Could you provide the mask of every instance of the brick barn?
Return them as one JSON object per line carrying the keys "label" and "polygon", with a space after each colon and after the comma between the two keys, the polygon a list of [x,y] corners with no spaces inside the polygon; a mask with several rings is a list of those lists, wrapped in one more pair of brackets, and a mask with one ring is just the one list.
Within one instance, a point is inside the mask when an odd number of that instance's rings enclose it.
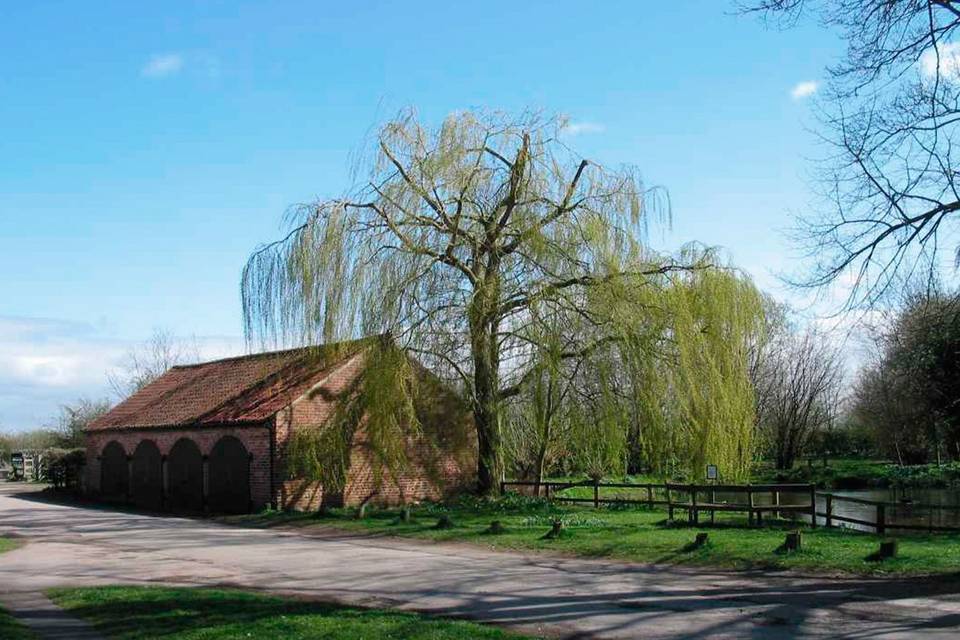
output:
{"label": "brick barn", "polygon": [[[86,493],[107,501],[128,502],[147,509],[192,512],[242,513],[266,508],[311,509],[319,507],[324,487],[288,474],[285,455],[291,435],[300,429],[321,429],[351,390],[363,368],[370,340],[258,354],[174,367],[128,398],[86,428]],[[442,398],[418,413],[423,430],[407,438],[407,467],[399,473],[384,474],[374,469],[374,458],[364,447],[363,418],[350,443],[349,464],[342,493],[325,496],[329,504],[355,505],[366,501],[389,504],[439,498],[472,483],[475,473],[475,443],[463,405],[440,384],[431,385]],[[413,369],[429,376],[419,365]]]}

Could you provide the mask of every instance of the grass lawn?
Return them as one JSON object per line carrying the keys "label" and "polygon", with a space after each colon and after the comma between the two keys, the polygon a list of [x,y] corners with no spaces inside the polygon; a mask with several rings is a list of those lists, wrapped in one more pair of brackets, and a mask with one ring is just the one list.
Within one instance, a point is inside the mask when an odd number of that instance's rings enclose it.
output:
{"label": "grass lawn", "polygon": [[[913,535],[901,537],[898,558],[879,562],[868,559],[877,549],[881,538],[876,535],[840,529],[804,529],[803,550],[786,554],[779,550],[787,531],[797,527],[787,522],[774,522],[762,528],[747,528],[744,518],[718,516],[716,525],[702,524],[698,527],[666,522],[665,510],[641,508],[631,509],[553,506],[541,500],[522,499],[515,496],[496,501],[468,500],[452,506],[426,505],[413,509],[411,523],[400,522],[398,510],[368,510],[366,519],[357,520],[352,510],[335,510],[327,515],[271,512],[226,518],[228,522],[250,526],[329,527],[435,541],[465,542],[495,549],[554,552],[585,557],[683,565],[742,569],[755,568],[783,569],[790,568],[832,573],[917,575],[931,573],[960,573],[960,535],[939,536]],[[557,539],[543,538],[556,517],[564,522],[564,533]],[[708,543],[700,548],[690,545],[699,530],[709,532]],[[440,514],[448,514],[455,526],[451,529],[435,529]],[[495,535],[485,531],[493,520],[500,520],[507,532]]]}
{"label": "grass lawn", "polygon": [[358,609],[261,595],[235,590],[194,588],[118,587],[56,589],[49,592],[50,597],[69,612],[91,623],[108,638],[130,640],[163,638],[171,640],[245,638],[323,639],[328,640],[447,640],[472,638],[505,640],[526,637],[469,622],[448,620],[394,611]]}
{"label": "grass lawn", "polygon": [[[0,638],[12,640],[32,640],[37,637],[8,613],[4,609],[0,608]],[[9,551],[19,546],[19,542],[12,539],[0,536],[0,554]]]}

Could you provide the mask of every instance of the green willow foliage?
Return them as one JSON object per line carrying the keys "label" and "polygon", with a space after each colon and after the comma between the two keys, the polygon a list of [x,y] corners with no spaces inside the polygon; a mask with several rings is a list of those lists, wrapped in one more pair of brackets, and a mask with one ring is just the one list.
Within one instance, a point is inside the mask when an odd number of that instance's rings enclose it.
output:
{"label": "green willow foliage", "polygon": [[401,350],[384,340],[370,340],[361,355],[365,360],[363,372],[352,386],[345,391],[334,414],[326,424],[300,429],[292,433],[287,452],[289,478],[320,482],[326,492],[337,494],[345,488],[353,448],[359,445],[371,459],[375,489],[383,483],[385,473],[392,478],[405,471],[409,463],[406,453],[409,442],[425,435],[416,405],[420,396],[420,382],[409,360]]}
{"label": "green willow foliage", "polygon": [[748,350],[753,338],[763,331],[763,301],[758,291],[748,280],[720,270],[702,270],[677,279],[664,295],[671,322],[671,335],[676,365],[669,369],[666,376],[674,401],[669,433],[651,433],[647,445],[651,460],[655,462],[665,458],[661,443],[668,442],[690,477],[702,478],[708,463],[716,464],[725,480],[738,481],[748,478],[753,455],[753,438],[755,422],[755,395],[749,376]]}
{"label": "green willow foliage", "polygon": [[[632,296],[610,288],[598,289],[590,301],[591,309],[607,308],[606,314],[619,317],[620,334],[603,349],[576,363],[560,361],[555,348],[541,351],[539,370],[550,372],[550,376],[536,376],[511,413],[508,448],[514,468],[520,473],[540,478],[539,456],[546,459],[547,472],[582,473],[593,477],[624,474],[629,455],[639,456],[648,470],[665,478],[703,479],[707,463],[717,464],[724,480],[746,480],[754,453],[755,397],[749,374],[748,350],[764,331],[764,309],[761,294],[747,278],[728,267],[721,267],[717,253],[697,247],[688,247],[680,259],[697,268],[665,275],[656,286],[632,287]],[[559,381],[568,379],[572,392]]]}

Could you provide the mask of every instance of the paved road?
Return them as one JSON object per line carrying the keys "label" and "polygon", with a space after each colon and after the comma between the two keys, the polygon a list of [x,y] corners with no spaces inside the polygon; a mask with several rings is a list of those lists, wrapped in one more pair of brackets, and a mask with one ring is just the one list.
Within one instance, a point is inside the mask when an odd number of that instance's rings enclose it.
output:
{"label": "paved road", "polygon": [[54,505],[15,495],[6,488],[0,490],[0,533],[23,535],[29,544],[0,558],[0,591],[35,592],[55,585],[150,584],[228,585],[276,591],[369,606],[385,606],[473,618],[499,623],[537,634],[577,638],[784,638],[807,637],[856,638],[957,638],[960,633],[960,579],[884,581],[878,580],[841,580],[784,574],[724,573],[490,552],[456,545],[433,545],[328,532],[316,538],[290,532],[242,529],[199,520],[152,516]]}

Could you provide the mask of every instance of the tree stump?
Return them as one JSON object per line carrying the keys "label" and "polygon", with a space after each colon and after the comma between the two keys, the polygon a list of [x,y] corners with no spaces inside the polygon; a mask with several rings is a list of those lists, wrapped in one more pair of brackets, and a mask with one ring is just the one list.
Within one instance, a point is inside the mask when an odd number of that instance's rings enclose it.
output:
{"label": "tree stump", "polygon": [[551,530],[544,535],[542,539],[555,539],[561,536],[563,529],[563,524],[560,519],[553,520]]}
{"label": "tree stump", "polygon": [[785,539],[783,547],[785,551],[799,551],[802,547],[802,535],[800,531],[796,531],[787,533]]}
{"label": "tree stump", "polygon": [[486,533],[493,535],[498,535],[506,533],[506,529],[501,522],[497,520],[492,522],[491,523],[486,531]]}
{"label": "tree stump", "polygon": [[701,547],[705,545],[708,541],[708,533],[704,532],[698,532],[693,543],[695,547]]}
{"label": "tree stump", "polygon": [[895,540],[885,540],[880,543],[879,551],[877,555],[879,559],[886,559],[896,557],[898,550],[898,542]]}
{"label": "tree stump", "polygon": [[439,530],[451,529],[455,527],[455,525],[449,515],[444,514],[440,516],[437,522],[433,528]]}

